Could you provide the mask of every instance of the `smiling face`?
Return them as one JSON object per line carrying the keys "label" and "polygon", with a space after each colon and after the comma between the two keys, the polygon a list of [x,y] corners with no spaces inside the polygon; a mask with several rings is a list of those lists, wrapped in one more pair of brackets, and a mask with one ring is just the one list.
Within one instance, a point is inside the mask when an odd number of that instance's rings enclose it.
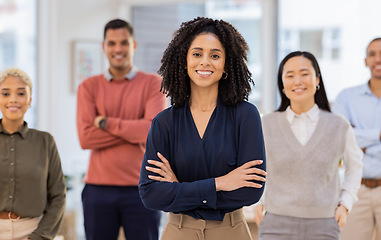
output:
{"label": "smiling face", "polygon": [[195,38],[191,44],[187,54],[187,68],[188,74],[191,80],[191,88],[194,89],[195,87],[208,88],[216,88],[218,91],[218,83],[221,78],[224,71],[225,59],[225,51],[221,43],[215,35],[210,33],[203,33],[195,37]]}
{"label": "smiling face", "polygon": [[[133,59],[134,53],[136,49],[137,44],[134,39],[126,28],[119,28],[115,29],[109,29],[107,30],[103,44],[103,50],[107,57],[109,61],[110,66],[110,70],[113,75],[122,75],[127,74],[131,69],[133,65]],[[113,76],[118,77],[120,76]]]}
{"label": "smiling face", "polygon": [[31,91],[28,85],[18,77],[12,76],[8,76],[4,81],[0,83],[0,109],[3,115],[2,124],[15,123],[23,124],[24,115],[30,105],[31,101]]}
{"label": "smiling face", "polygon": [[314,96],[316,92],[316,88],[319,83],[319,79],[316,75],[316,72],[310,60],[302,56],[297,56],[289,59],[284,65],[282,76],[282,80],[284,87],[284,92],[286,96],[290,99],[291,106],[295,104],[306,106],[306,108],[312,107],[315,103]]}
{"label": "smiling face", "polygon": [[368,66],[371,72],[371,75],[373,79],[377,79],[381,80],[381,40],[376,40],[369,44],[367,51],[367,55],[365,61],[366,66]]}

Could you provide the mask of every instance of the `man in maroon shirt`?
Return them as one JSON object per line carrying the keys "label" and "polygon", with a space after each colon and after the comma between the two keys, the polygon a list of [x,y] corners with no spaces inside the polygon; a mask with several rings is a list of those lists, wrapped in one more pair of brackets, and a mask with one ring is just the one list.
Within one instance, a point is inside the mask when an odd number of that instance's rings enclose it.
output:
{"label": "man in maroon shirt", "polygon": [[103,74],[91,77],[83,81],[78,88],[77,111],[77,126],[80,143],[82,148],[91,150],[88,170],[84,180],[86,184],[82,194],[86,240],[116,240],[121,226],[124,230],[126,239],[157,240],[160,220],[160,212],[149,210],[144,207],[139,197],[137,188],[142,160],[144,155],[146,138],[153,118],[166,107],[166,100],[164,94],[160,93],[161,78],[155,74],[151,74],[140,71],[133,65],[133,59],[137,44],[134,38],[133,27],[128,23],[118,18],[107,23],[104,29],[104,41],[102,46],[109,62],[109,69]]}

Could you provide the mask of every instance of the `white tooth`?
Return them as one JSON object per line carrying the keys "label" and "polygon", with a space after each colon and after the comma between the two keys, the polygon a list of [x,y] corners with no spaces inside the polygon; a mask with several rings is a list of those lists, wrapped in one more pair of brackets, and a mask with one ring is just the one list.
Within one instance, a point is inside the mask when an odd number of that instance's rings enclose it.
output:
{"label": "white tooth", "polygon": [[212,73],[208,71],[196,71],[200,74],[205,75],[209,75]]}

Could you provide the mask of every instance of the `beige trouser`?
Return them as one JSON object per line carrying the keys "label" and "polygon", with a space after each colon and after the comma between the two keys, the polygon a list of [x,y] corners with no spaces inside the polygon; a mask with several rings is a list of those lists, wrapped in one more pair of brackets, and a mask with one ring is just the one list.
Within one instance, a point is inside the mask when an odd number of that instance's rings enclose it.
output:
{"label": "beige trouser", "polygon": [[0,219],[0,239],[3,240],[25,240],[27,239],[29,234],[33,232],[37,227],[40,221],[41,217],[38,217],[34,218],[22,218],[18,220],[4,219]]}
{"label": "beige trouser", "polygon": [[341,240],[373,240],[373,232],[376,227],[378,234],[377,240],[381,240],[381,186],[374,188],[369,188],[364,185],[361,185],[358,194],[359,201],[354,204],[352,209],[348,216],[346,224],[342,230],[341,235]]}
{"label": "beige trouser", "polygon": [[225,214],[223,221],[196,219],[187,215],[169,213],[168,221],[163,231],[161,240],[226,240],[236,239],[243,240],[252,240],[250,231],[244,217],[242,209],[241,209]]}

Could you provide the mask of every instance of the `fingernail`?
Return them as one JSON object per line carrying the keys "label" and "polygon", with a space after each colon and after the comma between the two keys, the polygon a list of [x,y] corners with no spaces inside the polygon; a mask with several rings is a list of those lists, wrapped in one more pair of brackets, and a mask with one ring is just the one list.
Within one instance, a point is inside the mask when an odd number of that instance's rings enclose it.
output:
{"label": "fingernail", "polygon": [[152,160],[147,160],[148,163],[152,163]]}
{"label": "fingernail", "polygon": [[263,163],[263,160],[259,160],[259,163]]}
{"label": "fingernail", "polygon": [[161,156],[161,153],[159,152],[156,153],[158,154],[156,155]]}

